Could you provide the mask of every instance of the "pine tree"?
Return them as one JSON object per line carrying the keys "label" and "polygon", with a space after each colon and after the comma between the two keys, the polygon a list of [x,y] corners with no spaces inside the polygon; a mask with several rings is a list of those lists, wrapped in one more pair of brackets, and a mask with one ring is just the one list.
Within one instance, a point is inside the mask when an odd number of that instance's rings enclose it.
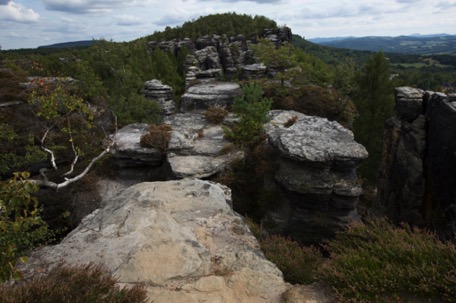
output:
{"label": "pine tree", "polygon": [[390,78],[389,63],[381,51],[372,57],[366,64],[362,71],[356,77],[356,89],[354,99],[359,115],[354,125],[355,139],[360,143],[364,145],[369,153],[369,157],[363,164],[360,169],[361,176],[365,178],[371,183],[375,183],[377,176],[381,158],[384,124],[387,118],[392,117],[394,100],[393,97],[393,85]]}

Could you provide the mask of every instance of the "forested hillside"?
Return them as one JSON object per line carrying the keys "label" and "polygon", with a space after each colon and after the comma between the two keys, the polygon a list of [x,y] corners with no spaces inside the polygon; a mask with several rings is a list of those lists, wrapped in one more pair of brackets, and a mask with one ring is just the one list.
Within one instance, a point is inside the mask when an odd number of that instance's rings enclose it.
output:
{"label": "forested hillside", "polygon": [[357,38],[353,37],[331,41],[322,41],[317,43],[326,46],[330,46],[339,48],[343,48],[359,50],[379,51],[395,53],[414,54],[424,55],[437,54],[456,54],[456,35],[433,35],[431,36],[409,36],[387,37],[378,37],[374,36],[370,37],[363,37]]}

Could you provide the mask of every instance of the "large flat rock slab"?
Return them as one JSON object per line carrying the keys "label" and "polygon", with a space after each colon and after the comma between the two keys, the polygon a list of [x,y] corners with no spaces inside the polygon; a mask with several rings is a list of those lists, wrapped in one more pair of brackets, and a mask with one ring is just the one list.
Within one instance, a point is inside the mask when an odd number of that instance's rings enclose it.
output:
{"label": "large flat rock slab", "polygon": [[280,298],[289,287],[284,281],[281,273],[275,265],[264,258],[257,241],[243,222],[242,218],[231,210],[229,205],[231,197],[230,191],[227,187],[208,181],[186,179],[175,181],[141,183],[128,188],[120,194],[110,199],[105,207],[96,211],[90,215],[58,245],[43,247],[33,253],[26,267],[37,268],[45,271],[61,262],[71,265],[82,264],[90,262],[101,263],[108,267],[119,279],[120,283],[132,283],[145,282],[152,302],[281,302]]}

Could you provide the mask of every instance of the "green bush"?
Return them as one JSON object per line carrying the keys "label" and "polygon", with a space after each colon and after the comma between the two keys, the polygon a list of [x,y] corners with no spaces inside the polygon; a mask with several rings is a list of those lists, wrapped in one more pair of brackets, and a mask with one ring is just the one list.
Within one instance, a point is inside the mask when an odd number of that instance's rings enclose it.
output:
{"label": "green bush", "polygon": [[37,245],[50,239],[53,233],[48,230],[46,222],[40,216],[40,212],[37,199],[31,195],[38,190],[37,186],[27,180],[29,173],[23,172],[21,173],[14,173],[14,177],[9,180],[0,182],[0,282],[20,277],[20,273],[15,267],[17,260],[26,261],[25,254]]}
{"label": "green bush", "polygon": [[262,139],[263,131],[263,124],[269,120],[267,116],[272,104],[272,100],[263,98],[263,92],[259,85],[255,83],[248,83],[242,86],[243,96],[235,98],[232,109],[235,114],[239,117],[239,122],[234,126],[232,130],[228,129],[225,129],[225,135],[229,138],[233,139],[235,143],[243,147],[252,147]]}
{"label": "green bush", "polygon": [[330,241],[326,246],[330,254],[330,260],[319,269],[319,276],[333,287],[342,302],[398,302],[404,298],[416,297],[423,298],[438,298],[447,302],[456,302],[456,245],[452,243],[444,243],[438,240],[435,235],[421,230],[413,229],[404,225],[400,228],[396,228],[383,219],[371,219],[364,225],[355,225],[346,232],[339,233],[334,240]]}
{"label": "green bush", "polygon": [[83,266],[67,267],[60,266],[54,269],[46,275],[41,277],[35,278],[12,286],[0,285],[0,297],[3,303],[41,303],[60,302],[83,303],[93,302],[102,303],[142,303],[147,301],[147,293],[143,284],[138,284],[130,288],[125,287],[121,289],[117,284],[118,280],[112,276],[108,270],[99,265],[88,264]]}

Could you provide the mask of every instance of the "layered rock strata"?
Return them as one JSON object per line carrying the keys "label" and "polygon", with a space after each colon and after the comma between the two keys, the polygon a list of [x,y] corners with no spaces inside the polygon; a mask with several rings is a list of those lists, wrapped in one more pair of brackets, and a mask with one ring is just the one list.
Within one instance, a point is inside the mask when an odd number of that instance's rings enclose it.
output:
{"label": "layered rock strata", "polygon": [[237,96],[241,96],[242,92],[240,85],[234,82],[209,82],[211,83],[200,84],[189,87],[185,93],[181,96],[181,110],[183,111],[200,110],[207,109],[212,106],[218,106],[223,107],[230,106],[234,101]]}
{"label": "layered rock strata", "polygon": [[173,92],[172,88],[168,85],[163,84],[160,80],[154,79],[145,82],[143,86],[143,93],[146,98],[154,100],[162,107],[164,114],[169,115],[175,113],[176,109],[175,104],[172,98],[173,96]]}
{"label": "layered rock strata", "polygon": [[396,103],[396,115],[387,121],[385,125],[382,168],[379,179],[377,200],[375,206],[376,210],[387,215],[395,222],[404,221],[418,226],[435,228],[442,237],[454,237],[456,230],[456,135],[456,95],[446,95],[441,93],[425,92],[419,89],[407,87],[400,87],[395,89]]}
{"label": "layered rock strata", "polygon": [[365,148],[354,141],[353,133],[336,122],[324,118],[308,116],[297,112],[274,110],[269,115],[271,120],[266,126],[269,143],[278,153],[277,168],[273,177],[281,192],[283,198],[276,210],[270,212],[266,223],[273,231],[285,233],[289,233],[303,243],[315,243],[333,235],[335,231],[345,228],[353,220],[357,219],[356,207],[362,191],[357,179],[356,168],[368,155]]}

